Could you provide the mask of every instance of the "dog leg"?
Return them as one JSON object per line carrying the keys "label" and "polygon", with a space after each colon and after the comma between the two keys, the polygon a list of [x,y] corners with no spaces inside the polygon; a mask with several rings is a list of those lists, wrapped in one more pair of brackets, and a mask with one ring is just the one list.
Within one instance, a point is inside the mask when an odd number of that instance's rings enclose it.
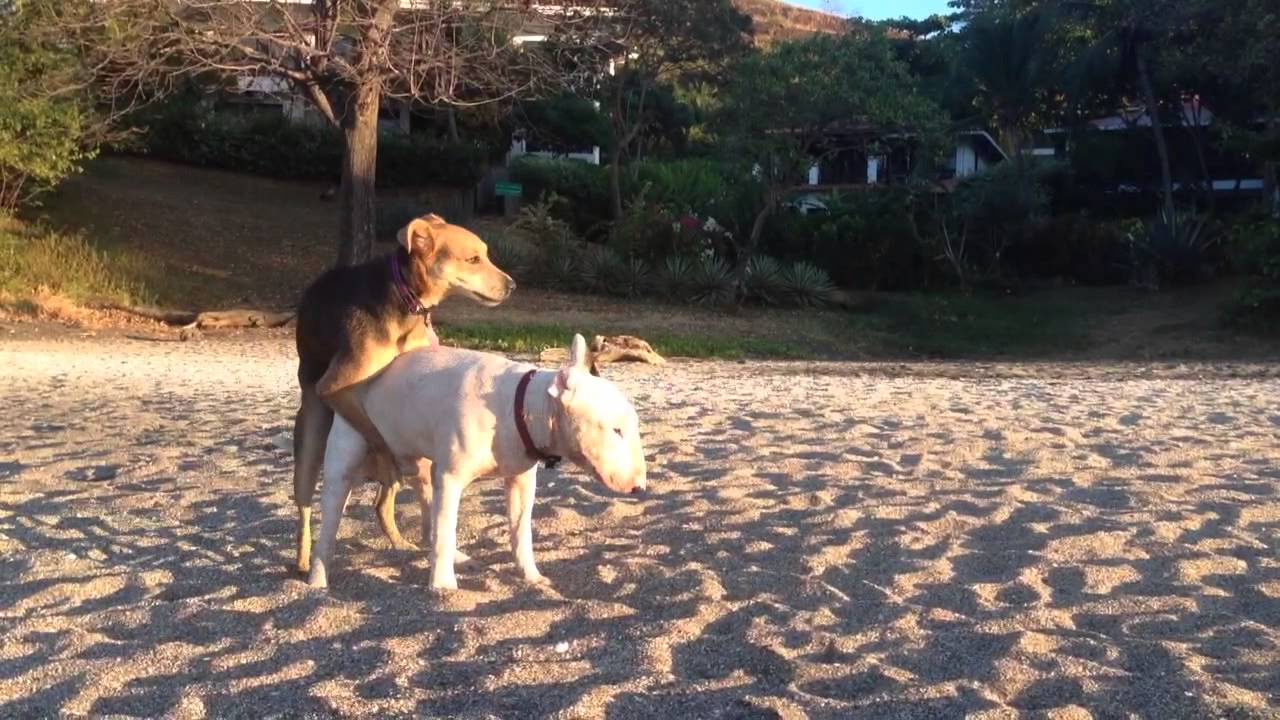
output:
{"label": "dog leg", "polygon": [[399,550],[416,550],[417,546],[403,538],[398,529],[395,518],[395,500],[402,484],[396,482],[389,486],[380,484],[377,497],[375,501],[375,506],[380,526],[384,534],[390,541],[393,548]]}
{"label": "dog leg", "polygon": [[325,452],[324,465],[325,481],[321,497],[322,520],[321,528],[309,574],[308,581],[313,588],[324,588],[328,586],[327,573],[332,561],[339,525],[359,469],[364,462],[367,449],[361,437],[345,422],[335,423]]}
{"label": "dog leg", "polygon": [[526,581],[535,584],[548,584],[547,580],[538,570],[534,561],[531,526],[536,484],[536,467],[518,476],[506,478],[507,506],[511,547],[516,565],[521,571]]}
{"label": "dog leg", "polygon": [[298,513],[297,550],[297,571],[304,576],[309,572],[311,549],[311,518],[313,498],[323,460],[326,440],[333,418],[333,412],[328,408],[311,387],[304,387],[301,396],[301,406],[295,418],[294,433],[294,498]]}
{"label": "dog leg", "polygon": [[437,462],[432,469],[432,501],[433,509],[430,587],[435,591],[457,589],[455,570],[456,535],[459,505],[464,483],[456,473],[448,472]]}
{"label": "dog leg", "polygon": [[334,357],[325,373],[315,385],[319,397],[360,434],[375,456],[374,479],[385,486],[399,480],[399,470],[383,436],[368,416],[359,397],[355,391],[358,386],[385,368],[398,355],[394,345],[386,346],[371,342],[354,351],[342,352]]}

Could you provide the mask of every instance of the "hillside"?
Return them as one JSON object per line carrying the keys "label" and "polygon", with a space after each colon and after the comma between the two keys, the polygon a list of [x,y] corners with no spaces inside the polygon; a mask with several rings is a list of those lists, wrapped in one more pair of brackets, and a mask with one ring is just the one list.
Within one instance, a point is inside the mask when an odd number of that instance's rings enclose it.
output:
{"label": "hillside", "polygon": [[766,44],[776,40],[802,37],[816,32],[831,33],[842,33],[846,26],[846,19],[836,15],[791,5],[779,0],[733,0],[739,10],[751,16],[753,20],[757,43]]}

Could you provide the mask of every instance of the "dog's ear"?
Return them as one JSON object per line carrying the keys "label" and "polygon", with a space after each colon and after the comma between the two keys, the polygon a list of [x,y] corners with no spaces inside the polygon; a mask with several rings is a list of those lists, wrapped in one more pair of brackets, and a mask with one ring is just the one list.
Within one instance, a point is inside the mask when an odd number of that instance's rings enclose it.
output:
{"label": "dog's ear", "polygon": [[406,226],[399,231],[397,236],[400,244],[407,251],[411,253],[417,251],[429,255],[435,250],[437,233],[448,225],[441,217],[435,214],[429,214],[410,221]]}
{"label": "dog's ear", "polygon": [[590,368],[585,340],[579,333],[574,338],[570,347],[569,359],[557,374],[555,380],[547,391],[552,398],[559,398],[565,393],[574,389],[584,374],[590,372]]}
{"label": "dog's ear", "polygon": [[590,360],[587,347],[585,340],[581,334],[575,334],[570,346],[569,361],[569,365],[584,369],[588,367]]}

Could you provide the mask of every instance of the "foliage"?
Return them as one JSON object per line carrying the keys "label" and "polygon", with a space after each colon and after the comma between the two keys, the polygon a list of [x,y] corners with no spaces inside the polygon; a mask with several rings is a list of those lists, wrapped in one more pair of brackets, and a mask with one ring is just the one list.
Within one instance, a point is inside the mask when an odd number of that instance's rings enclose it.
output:
{"label": "foliage", "polygon": [[[130,148],[133,152],[175,162],[286,179],[311,180],[335,180],[340,174],[343,143],[341,131],[326,125],[293,122],[281,113],[243,116],[224,112],[209,112],[198,100],[189,97],[151,109],[135,118],[144,131]],[[493,150],[480,143],[443,141],[427,137],[385,133],[380,137],[377,161],[377,184],[382,187],[409,187],[435,184],[462,187],[474,185],[482,176]]]}
{"label": "foliage", "polygon": [[632,166],[629,176],[628,196],[634,196],[636,187],[645,188],[647,197],[653,202],[673,209],[678,212],[698,214],[707,212],[725,193],[725,180],[723,172],[718,163],[709,159],[687,158],[669,161],[643,161]]}
{"label": "foliage", "polygon": [[756,255],[749,262],[747,272],[747,291],[750,298],[758,302],[769,305],[781,303],[784,299],[787,288],[784,282],[784,269],[782,264],[775,259],[766,255]]}
{"label": "foliage", "polygon": [[726,305],[733,301],[735,292],[733,273],[729,266],[722,260],[713,256],[704,256],[693,262],[693,270],[690,278],[689,299],[699,304],[712,305]]}
{"label": "foliage", "polygon": [[1172,284],[1183,284],[1202,279],[1208,274],[1208,251],[1220,239],[1208,216],[1198,216],[1191,213],[1177,213],[1170,215],[1162,213],[1150,220],[1135,224],[1128,234],[1136,283],[1153,289]]}
{"label": "foliage", "polygon": [[675,255],[666,257],[659,268],[657,280],[657,290],[663,297],[673,300],[686,300],[692,295],[695,284],[694,276],[696,271],[697,260],[686,256]]}
{"label": "foliage", "polygon": [[564,152],[586,146],[608,146],[611,140],[611,130],[608,119],[593,103],[585,98],[566,92],[547,99],[526,102],[519,105],[517,111],[522,117],[521,126],[529,132],[529,138],[541,146]]}
{"label": "foliage", "polygon": [[94,154],[89,137],[91,114],[81,93],[58,92],[76,81],[79,68],[76,58],[59,45],[44,42],[28,33],[29,24],[37,20],[19,6],[17,10],[7,13],[0,7],[0,215],[12,212],[21,203],[31,202],[66,177],[79,171],[81,163]]}
{"label": "foliage", "polygon": [[811,263],[801,261],[783,268],[780,278],[780,283],[786,296],[792,304],[807,307],[820,306],[829,302],[835,288],[826,272]]}
{"label": "foliage", "polygon": [[591,235],[608,222],[608,182],[606,168],[575,160],[546,158],[526,155],[513,161],[509,169],[512,180],[524,186],[527,197],[537,200],[553,195],[565,199],[559,210],[577,233]]}
{"label": "foliage", "polygon": [[1266,278],[1280,285],[1280,221],[1264,214],[1236,218],[1227,235],[1226,243],[1232,270],[1243,275]]}
{"label": "foliage", "polygon": [[[848,148],[831,141],[830,130],[844,130],[863,151],[895,134],[920,146],[922,155],[929,155],[942,117],[937,108],[916,91],[914,80],[881,31],[870,29],[838,37],[818,36],[795,42],[781,43],[739,62],[726,89],[721,121],[726,156],[736,162],[745,162],[760,179],[759,193],[755,198],[755,218],[748,231],[734,234],[739,291],[743,289],[747,264],[756,251],[767,220],[790,189],[800,184],[814,157]],[[847,126],[855,118],[858,127]]]}

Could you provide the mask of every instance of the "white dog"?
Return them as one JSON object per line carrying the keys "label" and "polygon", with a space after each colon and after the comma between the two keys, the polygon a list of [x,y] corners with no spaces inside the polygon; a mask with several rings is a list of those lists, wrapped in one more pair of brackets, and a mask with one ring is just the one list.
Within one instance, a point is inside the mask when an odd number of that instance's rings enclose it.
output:
{"label": "white dog", "polygon": [[[403,354],[361,390],[365,410],[403,466],[423,459],[430,460],[430,489],[422,486],[426,479],[419,473],[419,494],[431,563],[430,586],[434,589],[457,589],[455,570],[457,514],[463,489],[478,477],[505,478],[510,540],[516,563],[528,582],[546,582],[534,563],[531,527],[537,462],[568,458],[617,493],[639,493],[646,489],[646,470],[636,411],[614,384],[589,374],[586,343],[579,334],[573,340],[567,365],[557,371],[544,371],[495,355],[445,347],[423,348]],[[365,469],[367,446],[361,435],[337,415],[330,432],[325,453],[321,529],[308,579],[312,587],[325,587],[340,520],[352,487]],[[425,528],[430,517],[430,536]]]}

